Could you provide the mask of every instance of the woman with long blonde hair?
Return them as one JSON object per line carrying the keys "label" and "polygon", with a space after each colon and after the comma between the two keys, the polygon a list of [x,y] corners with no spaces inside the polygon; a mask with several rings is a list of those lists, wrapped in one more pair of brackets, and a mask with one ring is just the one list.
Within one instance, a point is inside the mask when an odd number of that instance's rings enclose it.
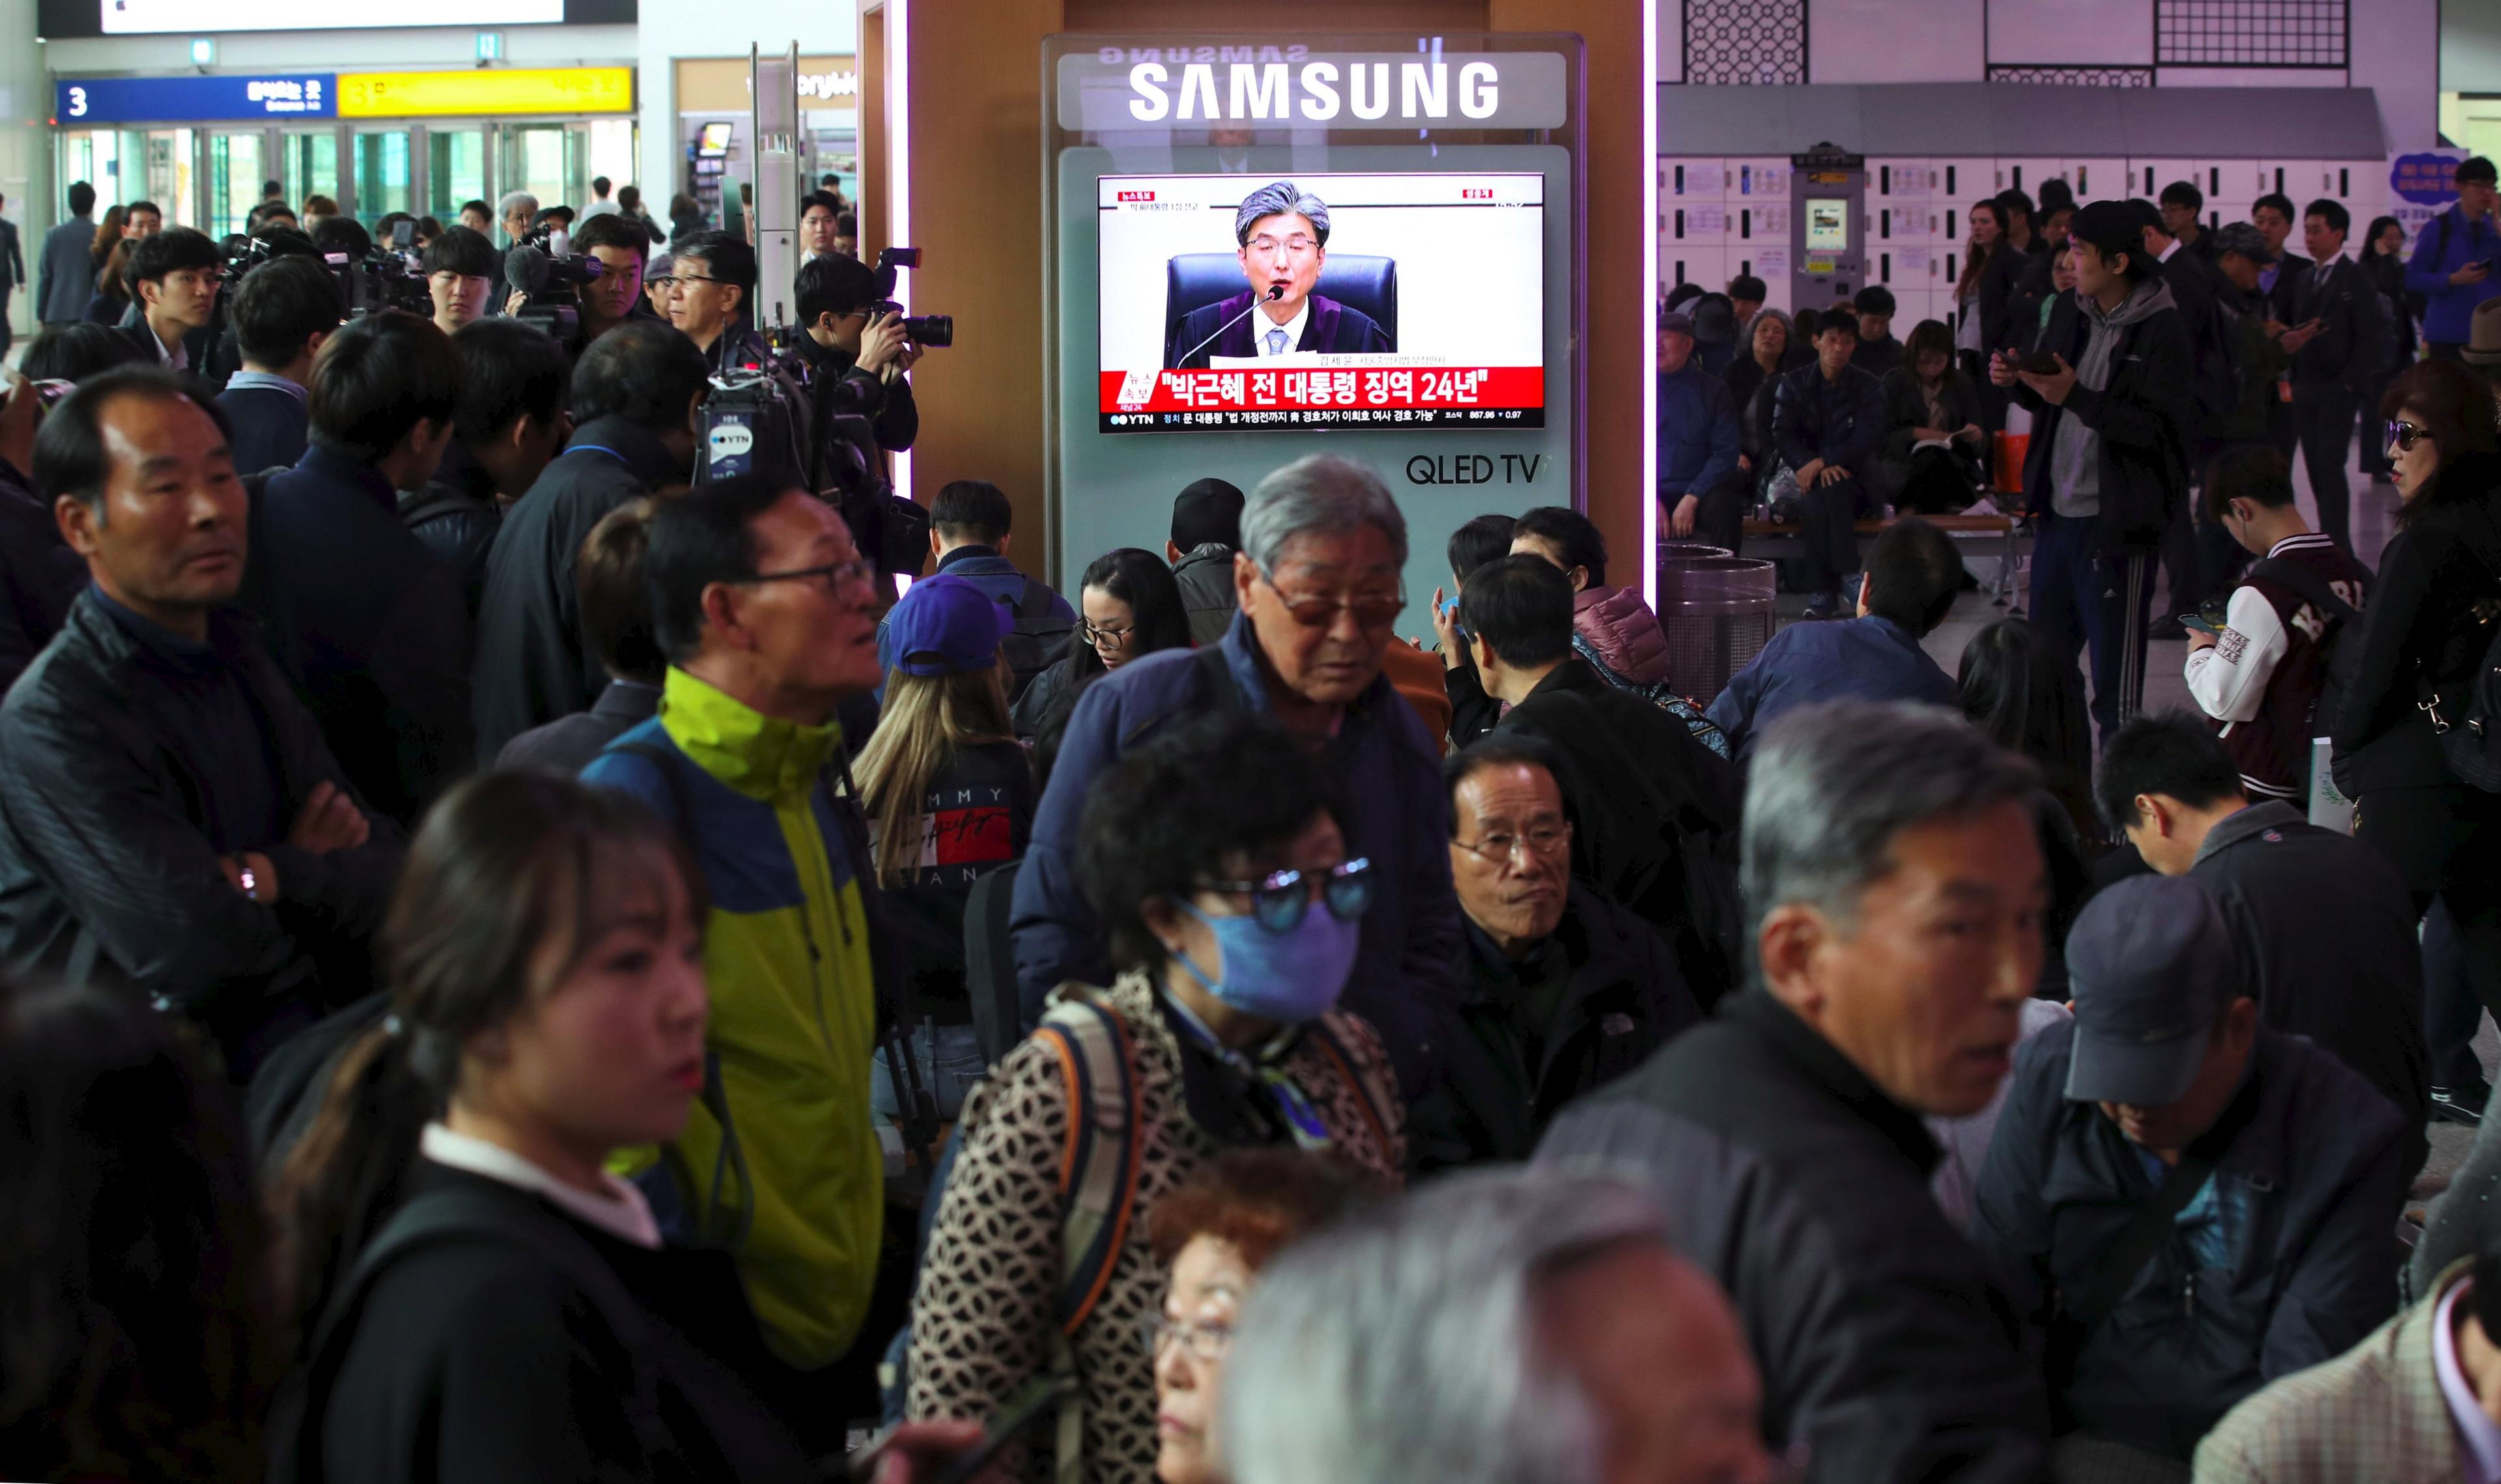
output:
{"label": "woman with long blonde hair", "polygon": [[[1038,797],[1025,751],[1016,740],[1009,714],[1001,640],[1014,626],[1015,612],[961,577],[941,575],[915,583],[886,618],[890,668],[878,724],[858,761],[855,775],[871,826],[876,875],[911,965],[911,1043],[920,1085],[934,1092],[941,1121],[952,1122],[984,1069],[965,979],[963,925],[973,883],[980,874],[1021,856],[1029,839]],[[874,1070],[873,1105],[881,1122],[895,1122],[900,1105],[884,1048]]]}

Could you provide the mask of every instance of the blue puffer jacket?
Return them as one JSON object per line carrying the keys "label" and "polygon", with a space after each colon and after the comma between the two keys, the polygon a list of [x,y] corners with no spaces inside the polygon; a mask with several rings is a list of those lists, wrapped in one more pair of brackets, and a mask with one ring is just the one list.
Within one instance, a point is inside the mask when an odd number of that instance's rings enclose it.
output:
{"label": "blue puffer jacket", "polygon": [[[1455,1005],[1453,969],[1465,947],[1449,861],[1449,808],[1436,749],[1414,710],[1384,675],[1351,706],[1325,755],[1347,802],[1341,824],[1349,855],[1371,860],[1382,887],[1363,922],[1360,950],[1342,1004],[1379,1029],[1411,1103],[1428,1083],[1432,1041]],[[1080,817],[1092,782],[1124,753],[1173,726],[1225,708],[1200,651],[1174,649],[1136,660],[1088,687],[1070,720],[1035,822],[1032,842],[1016,883],[1012,922],[1018,982],[1026,1025],[1038,1023],[1046,995],[1066,980],[1108,985],[1111,971],[1099,926],[1075,874]],[[1241,706],[1264,713],[1269,706],[1249,622],[1238,614],[1217,648]]]}

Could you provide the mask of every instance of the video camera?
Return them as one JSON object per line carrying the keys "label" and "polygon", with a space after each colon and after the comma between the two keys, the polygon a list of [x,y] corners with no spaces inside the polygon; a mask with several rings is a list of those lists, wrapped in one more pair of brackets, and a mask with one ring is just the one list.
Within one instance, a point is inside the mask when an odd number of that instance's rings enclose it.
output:
{"label": "video camera", "polygon": [[430,318],[433,309],[426,277],[412,268],[403,254],[379,247],[358,261],[349,262],[343,254],[330,254],[327,259],[335,276],[343,278],[347,317],[354,318],[383,310],[398,310]]}
{"label": "video camera", "polygon": [[[900,267],[916,269],[920,265],[920,248],[888,247],[881,249],[875,273],[875,299],[868,307],[871,314],[902,313],[903,306],[892,298]],[[902,317],[901,327],[908,342],[924,348],[945,348],[952,346],[952,315],[935,314]]]}
{"label": "video camera", "polygon": [[549,229],[522,240],[506,252],[505,273],[508,288],[524,293],[524,302],[513,316],[543,330],[573,353],[581,349],[582,334],[577,288],[601,277],[606,265],[589,254],[555,253],[549,250],[555,233]]}

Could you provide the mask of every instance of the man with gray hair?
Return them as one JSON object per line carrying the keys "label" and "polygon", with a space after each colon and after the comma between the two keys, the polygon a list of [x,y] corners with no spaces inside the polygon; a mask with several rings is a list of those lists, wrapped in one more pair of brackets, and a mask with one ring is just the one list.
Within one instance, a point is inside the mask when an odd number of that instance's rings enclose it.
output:
{"label": "man with gray hair", "polygon": [[1537,1153],[1539,1164],[1640,1169],[1669,1196],[1674,1238],[1734,1297],[1764,1376],[1767,1435],[1811,1449],[1810,1478],[1832,1481],[2035,1480],[2046,1474],[2048,1417],[2039,1369],[2022,1357],[2013,1305],[1987,1281],[1980,1252],[1941,1212],[1926,1183],[1940,1154],[1922,1116],[1963,1117],[1985,1106],[2005,1075],[2043,960],[2047,880],[2032,812],[2035,770],[1941,708],[1851,702],[1797,709],[1777,721],[1753,753],[1741,869],[1751,931],[1752,984],[1633,1073],[1557,1120]]}
{"label": "man with gray hair", "polygon": [[1157,653],[1122,666],[1087,687],[1069,721],[1016,884],[1012,924],[1025,1023],[1037,1024],[1047,995],[1063,982],[1110,983],[1104,938],[1075,872],[1080,816],[1093,780],[1127,752],[1179,723],[1214,710],[1244,709],[1269,713],[1325,763],[1345,803],[1338,819],[1350,858],[1367,858],[1382,887],[1362,921],[1360,949],[1344,1003],[1380,1030],[1411,1100],[1422,1090],[1435,1030],[1452,1002],[1451,968],[1465,947],[1447,849],[1449,803],[1441,785],[1438,746],[1382,669],[1405,598],[1400,579],[1409,548],[1404,519],[1379,476],[1363,463],[1313,454],[1270,474],[1245,503],[1233,574],[1238,612],[1218,644]]}
{"label": "man with gray hair", "polygon": [[1206,368],[1212,356],[1263,358],[1295,352],[1385,353],[1393,347],[1383,326],[1360,311],[1313,292],[1324,266],[1331,220],[1326,203],[1283,180],[1253,190],[1238,208],[1235,227],[1239,259],[1249,286],[1241,293],[1185,313],[1173,324],[1166,338],[1165,364],[1176,368]]}
{"label": "man with gray hair", "polygon": [[1289,1248],[1262,1272],[1226,1358],[1217,1438],[1234,1484],[1447,1484],[1453,1480],[1498,1480],[1505,1484],[1761,1484],[1773,1474],[1757,1424],[1762,1388],[1726,1296],[1671,1245],[1668,1220],[1647,1194],[1617,1180],[1516,1168],[1449,1176],[1403,1200],[1359,1213]]}
{"label": "man with gray hair", "polygon": [[488,302],[489,313],[502,314],[511,293],[506,272],[505,251],[523,241],[540,210],[539,200],[532,192],[513,189],[498,200],[497,216],[507,237],[496,256]]}

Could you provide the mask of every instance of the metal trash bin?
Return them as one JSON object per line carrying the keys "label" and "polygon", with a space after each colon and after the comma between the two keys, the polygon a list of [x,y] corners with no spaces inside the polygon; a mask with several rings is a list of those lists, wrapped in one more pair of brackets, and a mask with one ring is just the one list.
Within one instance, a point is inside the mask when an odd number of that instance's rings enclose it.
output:
{"label": "metal trash bin", "polygon": [[1731,551],[1704,542],[1669,539],[1658,542],[1656,548],[1656,565],[1663,572],[1671,566],[1679,566],[1701,560],[1728,558],[1735,554]]}
{"label": "metal trash bin", "polygon": [[1729,679],[1768,643],[1777,627],[1775,566],[1770,561],[1723,556],[1663,563],[1659,569],[1656,610],[1670,652],[1669,681],[1678,692],[1706,707],[1725,686]]}

